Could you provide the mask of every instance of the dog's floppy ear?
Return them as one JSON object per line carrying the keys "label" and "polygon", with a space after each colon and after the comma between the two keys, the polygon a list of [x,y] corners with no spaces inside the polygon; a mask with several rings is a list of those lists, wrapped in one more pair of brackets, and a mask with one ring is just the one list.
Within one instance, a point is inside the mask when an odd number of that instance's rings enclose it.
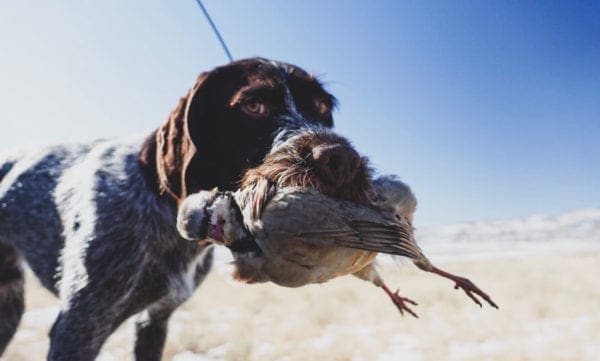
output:
{"label": "dog's floppy ear", "polygon": [[186,196],[182,184],[182,170],[187,158],[191,156],[195,152],[195,148],[188,135],[186,130],[185,111],[187,105],[189,94],[188,97],[181,98],[178,104],[169,116],[168,120],[164,125],[160,127],[156,133],[156,169],[160,186],[160,191],[168,193],[176,199],[182,199]]}
{"label": "dog's floppy ear", "polygon": [[200,75],[194,86],[186,97],[180,99],[179,103],[171,113],[167,122],[156,132],[156,146],[157,170],[161,191],[168,193],[177,199],[182,199],[188,195],[203,189],[209,189],[220,185],[223,167],[231,166],[231,160],[226,158],[227,152],[223,150],[229,142],[226,138],[231,126],[229,102],[234,91],[243,85],[246,80],[242,68],[229,65]]}

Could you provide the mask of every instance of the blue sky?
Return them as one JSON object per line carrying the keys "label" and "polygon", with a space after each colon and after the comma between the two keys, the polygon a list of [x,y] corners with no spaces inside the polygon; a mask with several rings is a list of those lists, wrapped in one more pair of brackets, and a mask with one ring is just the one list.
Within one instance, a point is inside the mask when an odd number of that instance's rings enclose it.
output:
{"label": "blue sky", "polygon": [[[600,9],[600,2],[420,1],[226,1],[204,0],[236,59],[258,55],[294,63],[320,76],[342,104],[335,115],[338,132],[350,137],[360,152],[368,155],[379,170],[397,174],[411,185],[420,202],[416,217],[417,227],[463,221],[518,217],[534,214],[552,214],[579,208],[600,207]],[[74,140],[148,132],[164,122],[170,110],[191,85],[198,73],[228,61],[194,0],[129,2],[109,0],[68,2],[17,1],[0,3],[0,82],[0,148],[51,140]]]}

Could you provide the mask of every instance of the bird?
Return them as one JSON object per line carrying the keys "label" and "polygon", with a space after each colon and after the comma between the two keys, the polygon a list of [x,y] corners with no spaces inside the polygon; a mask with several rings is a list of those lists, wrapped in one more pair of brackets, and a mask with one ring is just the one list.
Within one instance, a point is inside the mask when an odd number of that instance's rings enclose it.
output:
{"label": "bird", "polygon": [[[323,187],[318,176],[307,177],[306,169],[299,173],[288,166],[281,168],[282,159],[296,161],[294,150],[300,146],[293,142],[280,154],[267,156],[263,169],[249,171],[240,189],[236,192],[202,191],[186,198],[180,206],[177,227],[183,237],[190,240],[209,239],[230,249],[234,258],[235,278],[248,283],[265,282],[269,281],[285,287],[297,287],[312,283],[322,283],[334,278],[350,274],[373,283],[384,290],[401,313],[405,312],[418,317],[409,305],[417,306],[415,301],[391,290],[376,269],[375,257],[380,253],[410,258],[418,268],[455,281],[455,289],[462,289],[478,306],[483,306],[477,295],[493,307],[498,308],[497,304],[484,292],[466,278],[454,275],[434,266],[423,253],[416,241],[412,224],[417,202],[409,186],[394,176],[384,176],[371,180],[366,167],[363,172],[369,186],[364,192],[345,192],[346,197],[336,197],[336,189]],[[303,174],[299,178],[293,174]],[[269,165],[270,158],[274,161]]]}

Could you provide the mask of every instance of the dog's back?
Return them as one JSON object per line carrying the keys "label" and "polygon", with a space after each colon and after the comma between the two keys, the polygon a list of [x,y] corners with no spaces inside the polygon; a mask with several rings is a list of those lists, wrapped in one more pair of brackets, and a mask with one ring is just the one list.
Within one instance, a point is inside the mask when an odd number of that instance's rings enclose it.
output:
{"label": "dog's back", "polygon": [[[11,337],[23,308],[23,274],[20,263],[24,260],[46,288],[60,297],[63,311],[73,307],[106,307],[120,319],[140,311],[153,301],[179,303],[186,299],[197,285],[196,267],[210,267],[209,263],[202,264],[203,258],[200,247],[177,236],[175,228],[175,207],[148,187],[139,160],[139,154],[144,138],[131,138],[80,144],[47,146],[2,156],[0,163],[0,287],[0,354]],[[95,297],[79,299],[79,291],[87,286],[93,289]],[[119,295],[120,299],[112,299],[110,295]],[[90,325],[94,320],[84,320]]]}
{"label": "dog's back", "polygon": [[0,242],[7,246],[11,245],[19,249],[21,255],[27,259],[32,269],[39,277],[43,285],[56,294],[55,281],[54,276],[58,266],[58,255],[64,244],[63,239],[61,220],[54,197],[55,190],[63,172],[77,160],[84,156],[89,147],[80,146],[46,146],[26,151],[16,151],[0,160],[3,164],[4,173],[0,183]]}

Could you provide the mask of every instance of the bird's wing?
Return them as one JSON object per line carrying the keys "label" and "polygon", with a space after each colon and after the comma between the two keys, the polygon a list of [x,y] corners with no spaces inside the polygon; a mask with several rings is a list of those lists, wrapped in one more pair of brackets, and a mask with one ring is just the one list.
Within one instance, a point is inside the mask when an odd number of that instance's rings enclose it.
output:
{"label": "bird's wing", "polygon": [[417,201],[409,186],[404,183],[394,176],[390,175],[377,178],[373,182],[373,189],[377,198],[376,201],[377,205],[381,208],[388,209],[397,215],[410,221],[412,221],[417,205]]}
{"label": "bird's wing", "polygon": [[271,237],[297,237],[306,242],[318,245],[339,246],[403,256],[415,259],[424,257],[412,235],[412,227],[408,222],[396,219],[384,213],[366,206],[331,198],[312,190],[296,190],[289,191],[280,191],[266,207],[262,218],[265,229]]}

